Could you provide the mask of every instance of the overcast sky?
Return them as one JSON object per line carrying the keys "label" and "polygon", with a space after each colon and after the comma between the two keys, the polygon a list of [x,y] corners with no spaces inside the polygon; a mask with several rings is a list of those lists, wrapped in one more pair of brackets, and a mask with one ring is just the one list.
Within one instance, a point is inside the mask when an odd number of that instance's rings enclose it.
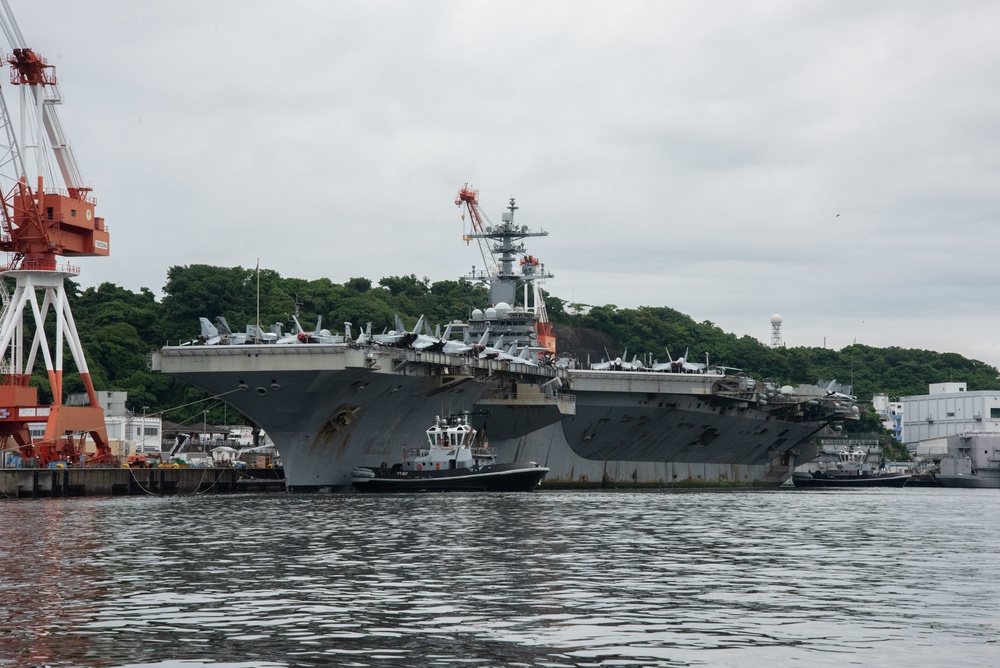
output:
{"label": "overcast sky", "polygon": [[[551,233],[529,248],[555,275],[546,288],[561,299],[590,305],[666,306],[769,343],[771,314],[782,314],[785,344],[840,348],[853,342],[949,351],[1000,365],[1000,39],[1000,2],[765,1],[761,2],[266,2],[9,0],[28,45],[56,64],[62,96],[61,120],[111,233],[111,257],[79,261],[83,287],[109,282],[160,293],[172,265],[260,266],[303,279],[415,275],[436,281],[456,278],[483,261],[464,243],[456,193],[466,181],[480,189],[485,213],[498,222],[509,196],[517,197],[519,222]],[[17,91],[3,85],[9,103]]]}

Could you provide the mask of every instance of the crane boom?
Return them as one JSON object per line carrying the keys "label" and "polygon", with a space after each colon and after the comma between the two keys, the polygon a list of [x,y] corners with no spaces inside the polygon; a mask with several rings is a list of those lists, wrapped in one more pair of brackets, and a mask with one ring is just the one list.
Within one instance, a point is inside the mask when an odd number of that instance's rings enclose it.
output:
{"label": "crane boom", "polygon": [[83,179],[74,154],[63,130],[55,105],[63,103],[57,84],[44,88],[35,89],[44,93],[43,108],[43,122],[48,138],[50,147],[54,155],[67,189],[71,197],[78,200],[87,200],[92,188],[84,185]]}
{"label": "crane boom", "polygon": [[7,0],[0,0],[0,25],[13,51],[6,59],[11,66],[11,84],[16,85],[27,85],[32,92],[34,105],[42,110],[42,123],[52,152],[55,158],[66,187],[72,197],[83,200],[92,189],[85,186],[74,154],[67,140],[55,106],[62,103],[54,66],[47,63],[46,59],[28,47],[14,17]]}
{"label": "crane boom", "polygon": [[479,189],[471,188],[467,182],[460,190],[454,203],[460,207],[465,207],[469,214],[474,235],[464,236],[464,240],[468,243],[472,238],[477,236],[481,254],[484,262],[486,275],[496,274],[497,268],[497,263],[487,239],[482,235],[486,234],[483,222],[485,216],[479,205]]}
{"label": "crane boom", "polygon": [[0,28],[2,28],[8,43],[14,47],[19,47],[24,46],[25,41],[16,22],[13,17],[13,13],[7,0],[0,0],[0,7],[3,11],[0,11]]}
{"label": "crane boom", "polygon": [[[56,105],[61,104],[62,100],[53,66],[49,65],[45,59],[28,47],[15,47],[13,52],[5,59],[11,66],[11,85],[28,86],[31,100],[36,108],[40,108],[42,113],[42,124],[50,148],[55,158],[67,190],[76,199],[85,199],[91,188],[85,186],[74,154],[68,142],[58,115]],[[40,147],[42,156],[46,155],[44,147]]]}
{"label": "crane boom", "polygon": [[[65,140],[54,104],[61,104],[61,96],[58,90],[54,66],[48,64],[45,58],[28,47],[15,19],[7,0],[0,0],[0,25],[9,44],[14,51],[3,59],[11,65],[11,85],[28,86],[32,92],[32,105],[41,118],[50,147],[59,167],[67,190],[72,191],[79,189],[83,183],[76,161]],[[37,160],[46,164],[49,153],[44,146],[36,146]],[[22,126],[22,133],[29,129]]]}
{"label": "crane boom", "polygon": [[[7,127],[8,151],[17,161],[12,161],[13,173],[8,174],[0,194],[4,201],[0,249],[14,255],[7,268],[32,267],[51,269],[55,267],[56,257],[105,256],[109,254],[109,236],[102,218],[95,216],[92,189],[84,184],[78,164],[64,132],[56,107],[61,101],[55,70],[41,55],[26,45],[7,0],[0,0],[0,25],[14,51],[4,58],[11,68],[10,82],[21,89],[22,137],[32,137],[37,175],[37,187],[33,188],[24,150],[12,128],[9,113],[4,103],[2,123]],[[50,156],[54,157],[65,186],[65,191],[45,191],[44,177]],[[34,120],[38,127],[28,127],[28,118]]]}

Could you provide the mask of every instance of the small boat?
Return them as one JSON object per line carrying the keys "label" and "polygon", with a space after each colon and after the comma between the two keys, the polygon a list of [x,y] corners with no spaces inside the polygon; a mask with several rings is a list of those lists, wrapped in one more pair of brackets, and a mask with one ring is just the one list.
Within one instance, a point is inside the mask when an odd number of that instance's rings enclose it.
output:
{"label": "small boat", "polygon": [[404,449],[403,459],[390,467],[385,463],[378,467],[357,467],[352,473],[352,485],[356,490],[366,492],[467,491],[532,491],[550,470],[531,461],[507,463],[497,463],[495,451],[488,447],[488,443],[476,444],[476,430],[469,424],[468,411],[444,418],[436,415],[434,423],[426,432],[426,447]]}
{"label": "small boat", "polygon": [[815,460],[808,465],[809,470],[797,470],[793,472],[792,483],[797,488],[839,487],[841,488],[902,487],[911,479],[911,474],[886,472],[870,461],[871,452],[857,446],[840,448]]}
{"label": "small boat", "polygon": [[971,454],[971,449],[963,446],[963,450],[956,452],[951,452],[942,458],[938,465],[939,471],[932,476],[934,480],[939,486],[950,487],[973,488],[1000,488],[1000,468],[977,467],[971,457],[967,453]]}

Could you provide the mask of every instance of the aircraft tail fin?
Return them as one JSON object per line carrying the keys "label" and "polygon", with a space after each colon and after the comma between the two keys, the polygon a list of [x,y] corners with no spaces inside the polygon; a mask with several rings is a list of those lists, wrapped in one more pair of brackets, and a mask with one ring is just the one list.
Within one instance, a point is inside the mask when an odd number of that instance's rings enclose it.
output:
{"label": "aircraft tail fin", "polygon": [[212,338],[218,335],[218,329],[205,317],[200,317],[199,320],[201,328],[201,336],[207,339]]}

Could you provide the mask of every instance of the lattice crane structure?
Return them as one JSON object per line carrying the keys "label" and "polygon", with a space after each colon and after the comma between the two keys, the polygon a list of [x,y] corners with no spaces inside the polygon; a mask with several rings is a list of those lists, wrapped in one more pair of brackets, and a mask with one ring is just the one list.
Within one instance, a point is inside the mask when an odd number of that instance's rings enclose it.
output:
{"label": "lattice crane structure", "polygon": [[[507,211],[502,216],[502,224],[492,225],[479,206],[479,189],[471,188],[467,183],[460,189],[454,204],[466,209],[471,220],[471,231],[464,233],[462,238],[468,243],[477,238],[486,268],[482,273],[474,270],[465,278],[486,283],[490,285],[490,301],[494,305],[501,301],[514,302],[517,283],[523,286],[523,307],[535,315],[535,331],[540,345],[553,354],[556,352],[556,340],[546,312],[540,286],[544,280],[552,277],[537,257],[526,254],[522,240],[528,237],[546,236],[548,232],[530,232],[526,226],[519,227],[513,223],[516,206],[512,197]],[[515,270],[514,263],[519,259],[519,272]]]}
{"label": "lattice crane structure", "polygon": [[[463,239],[468,245],[473,238],[477,238],[484,264],[486,277],[497,274],[497,263],[490,246],[486,231],[487,226],[484,221],[491,224],[488,218],[479,205],[479,189],[470,187],[467,183],[460,189],[455,201],[456,206],[464,207],[468,213],[472,233],[463,233]],[[466,215],[463,213],[463,221]]]}
{"label": "lattice crane structure", "polygon": [[[0,199],[0,251],[7,252],[7,261],[0,266],[0,277],[16,282],[11,295],[4,280],[0,292],[3,299],[0,331],[0,446],[4,451],[17,449],[22,457],[42,467],[60,461],[74,464],[111,461],[103,411],[99,404],[64,287],[65,278],[79,274],[79,269],[59,259],[109,255],[109,235],[102,218],[96,216],[91,188],[85,185],[58,116],[56,105],[61,103],[54,66],[26,44],[6,0],[0,0],[0,25],[13,52],[2,56],[10,66],[10,83],[20,89],[19,126],[15,131],[10,108],[0,88]],[[63,405],[63,363],[67,346],[85,388],[89,406]],[[40,405],[37,388],[28,385],[41,353],[52,394],[52,405]],[[33,440],[28,425],[45,423],[45,434],[41,441]],[[58,182],[53,167],[58,168],[64,188],[47,186]],[[86,435],[94,440],[95,452],[86,452]]]}

